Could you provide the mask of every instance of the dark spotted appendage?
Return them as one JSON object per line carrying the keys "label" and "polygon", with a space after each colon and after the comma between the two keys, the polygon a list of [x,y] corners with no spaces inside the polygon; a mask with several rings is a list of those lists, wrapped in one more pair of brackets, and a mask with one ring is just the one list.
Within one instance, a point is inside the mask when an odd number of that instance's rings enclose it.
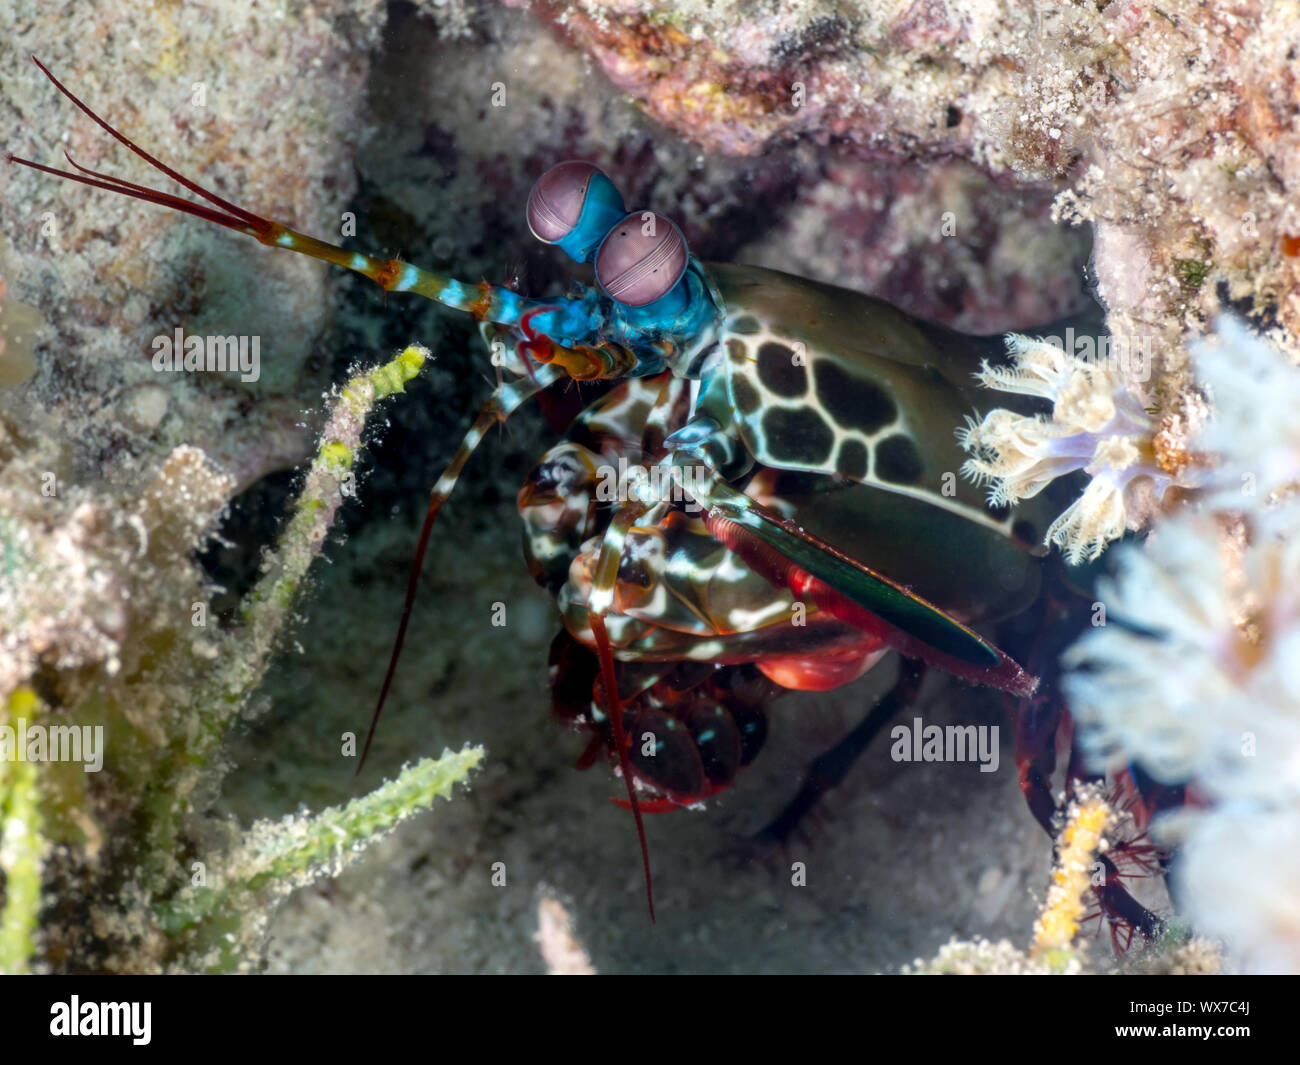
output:
{"label": "dark spotted appendage", "polygon": [[865,445],[859,441],[853,439],[843,440],[840,446],[836,467],[838,472],[844,476],[856,480],[862,480],[866,477],[868,470],[868,453]]}
{"label": "dark spotted appendage", "polygon": [[758,375],[763,386],[779,397],[794,399],[803,397],[808,392],[808,374],[805,366],[795,364],[795,351],[784,345],[772,342],[761,344],[758,353]]}
{"label": "dark spotted appendage", "polygon": [[735,404],[739,412],[745,415],[751,415],[759,409],[763,399],[746,378],[737,376],[731,380],[732,393]]}
{"label": "dark spotted appendage", "polygon": [[859,430],[869,436],[897,420],[897,409],[893,401],[885,391],[873,383],[850,375],[829,359],[818,359],[814,369],[818,399],[824,408],[842,428]]}
{"label": "dark spotted appendage", "polygon": [[794,465],[818,466],[827,463],[835,440],[832,430],[814,410],[771,408],[763,416],[762,427],[768,451],[777,461]]}
{"label": "dark spotted appendage", "polygon": [[901,484],[911,484],[917,482],[924,471],[922,460],[913,442],[907,436],[893,435],[875,445],[875,476],[882,481]]}

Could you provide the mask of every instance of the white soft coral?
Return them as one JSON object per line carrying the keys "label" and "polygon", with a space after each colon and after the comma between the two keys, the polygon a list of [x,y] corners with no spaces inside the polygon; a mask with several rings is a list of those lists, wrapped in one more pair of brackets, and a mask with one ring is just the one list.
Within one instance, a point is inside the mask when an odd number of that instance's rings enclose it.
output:
{"label": "white soft coral", "polygon": [[1214,420],[1190,434],[1199,499],[1158,522],[1144,547],[1126,546],[1117,553],[1117,578],[1099,588],[1111,617],[1063,655],[1065,692],[1096,769],[1116,769],[1134,762],[1161,782],[1190,784],[1196,805],[1156,822],[1156,831],[1182,843],[1182,858],[1175,868],[1186,913],[1202,931],[1225,938],[1238,965],[1251,972],[1300,971],[1300,714],[1300,465],[1300,370],[1242,325],[1228,318],[1217,325],[1217,338],[1191,344],[1194,369],[1214,408]]}
{"label": "white soft coral", "polygon": [[1135,524],[1133,500],[1138,495],[1158,501],[1177,478],[1160,465],[1154,441],[1157,425],[1129,391],[1120,368],[1108,361],[1083,360],[1048,342],[1012,334],[1007,339],[1013,365],[1007,369],[983,365],[977,378],[988,388],[1051,400],[1053,408],[1050,418],[995,409],[978,422],[971,420],[957,433],[960,444],[973,455],[963,466],[964,474],[990,486],[990,500],[1000,506],[1035,496],[1052,480],[1080,469],[1093,478],[1083,494],[1048,527],[1044,543],[1056,543],[1073,563],[1097,557],[1107,544]]}
{"label": "white soft coral", "polygon": [[1231,946],[1235,963],[1243,972],[1273,974],[1300,973],[1300,821],[1294,811],[1222,808],[1200,818],[1180,856],[1178,880],[1185,885],[1186,913],[1200,933],[1220,938]]}
{"label": "white soft coral", "polygon": [[1190,345],[1198,381],[1205,389],[1216,413],[1195,438],[1196,447],[1216,458],[1218,464],[1202,475],[1208,502],[1214,509],[1246,512],[1263,510],[1294,495],[1300,483],[1300,372],[1283,353],[1249,331],[1243,323],[1226,316],[1217,323],[1217,335]]}
{"label": "white soft coral", "polygon": [[1213,517],[1202,516],[1162,522],[1144,550],[1129,547],[1119,556],[1119,579],[1099,587],[1113,619],[1069,649],[1062,662],[1073,671],[1064,682],[1072,712],[1085,727],[1085,742],[1100,764],[1116,770],[1134,758],[1157,779],[1171,783],[1195,780],[1207,797],[1251,801],[1300,800],[1300,682],[1294,674],[1300,644],[1300,543],[1271,538],[1244,551]]}
{"label": "white soft coral", "polygon": [[1300,972],[1300,863],[1300,677],[1300,540],[1270,534],[1247,545],[1244,524],[1201,513],[1162,521],[1145,547],[1121,548],[1117,581],[1101,590],[1112,617],[1066,652],[1064,689],[1096,768],[1116,769],[1135,762],[1159,781],[1192,785],[1198,804],[1155,822],[1156,835],[1182,844],[1183,859],[1176,866],[1180,900],[1200,931],[1225,938],[1238,965],[1250,972]]}

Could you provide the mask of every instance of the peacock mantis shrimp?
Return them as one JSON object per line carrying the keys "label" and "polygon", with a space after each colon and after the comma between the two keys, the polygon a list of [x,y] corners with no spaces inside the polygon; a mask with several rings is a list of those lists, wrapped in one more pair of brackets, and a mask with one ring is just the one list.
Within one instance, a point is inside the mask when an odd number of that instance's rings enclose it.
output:
{"label": "peacock mantis shrimp", "polygon": [[[1039,594],[1043,534],[1053,511],[1037,497],[999,507],[952,473],[963,465],[955,431],[976,403],[972,370],[1000,353],[1000,338],[972,337],[913,318],[881,300],[768,269],[697,260],[676,224],[652,210],[629,211],[613,182],[590,162],[562,161],[537,180],[526,206],[531,233],[592,270],[593,280],[552,299],[527,298],[502,285],[466,283],[409,263],[345,250],[240,207],[181,175],[109,125],[32,57],[59,91],[124,146],[203,201],[197,202],[81,167],[70,173],[11,155],[9,160],[51,175],[167,207],[358,273],[391,293],[411,293],[474,316],[500,380],[433,487],[414,553],[398,627],[362,753],[363,762],[396,674],[434,522],[479,442],[531,398],[564,379],[611,384],[531,470],[517,497],[529,570],[558,601],[564,627],[551,652],[554,709],[591,734],[583,765],[606,753],[618,768],[635,825],[651,918],[655,902],[642,813],[692,805],[728,786],[764,743],[766,702],[782,690],[830,690],[862,676],[893,649],[913,664],[842,747],[839,768],[808,786],[770,830],[781,836],[915,691],[921,669],[931,666],[1022,700],[1034,694],[1038,680],[972,627],[1022,612]],[[1056,807],[1047,785],[1055,727],[1017,729],[1022,784],[1037,817],[1050,832]],[[1108,877],[1108,910],[1151,935],[1156,921]]]}

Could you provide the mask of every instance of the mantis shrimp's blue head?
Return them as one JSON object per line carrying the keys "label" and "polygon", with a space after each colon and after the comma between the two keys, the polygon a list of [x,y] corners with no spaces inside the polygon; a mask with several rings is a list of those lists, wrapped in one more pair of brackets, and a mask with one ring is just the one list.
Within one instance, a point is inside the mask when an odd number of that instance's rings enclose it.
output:
{"label": "mantis shrimp's blue head", "polygon": [[675,223],[653,212],[629,213],[613,181],[593,164],[581,161],[565,161],[551,168],[535,183],[528,200],[527,219],[531,233],[541,241],[558,246],[577,262],[594,262],[597,280],[603,292],[618,304],[650,313],[660,307],[680,310],[686,296],[682,282],[690,257],[685,240]]}
{"label": "mantis shrimp's blue head", "polygon": [[590,329],[593,321],[601,342],[625,348],[635,361],[623,370],[624,375],[642,375],[677,366],[681,352],[695,348],[695,343],[720,316],[719,300],[701,264],[691,255],[681,230],[668,218],[650,211],[628,212],[616,186],[598,167],[583,161],[565,161],[551,168],[535,183],[528,200],[527,221],[532,234],[545,243],[554,244],[579,263],[592,263],[599,292],[588,289],[548,312],[539,313],[527,326],[565,346],[591,346],[593,337],[580,335],[583,323]]}

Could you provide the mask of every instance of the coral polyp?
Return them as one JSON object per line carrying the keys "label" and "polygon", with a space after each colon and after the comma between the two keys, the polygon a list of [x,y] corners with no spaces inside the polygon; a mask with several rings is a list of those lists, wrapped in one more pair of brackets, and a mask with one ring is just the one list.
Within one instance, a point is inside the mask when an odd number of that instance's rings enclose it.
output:
{"label": "coral polyp", "polygon": [[957,438],[971,455],[962,472],[988,487],[991,503],[1002,507],[1037,495],[1054,480],[1082,469],[1091,479],[1079,498],[1054,519],[1045,534],[1044,543],[1058,545],[1073,563],[1096,559],[1109,543],[1141,524],[1140,510],[1162,500],[1170,487],[1183,482],[1183,470],[1167,465],[1154,440],[1159,425],[1134,396],[1118,361],[1084,359],[1068,352],[1057,343],[1013,334],[1007,338],[1011,367],[983,366],[977,377],[986,388],[1051,401],[1051,415],[1026,415],[997,407],[978,421],[970,419]]}

